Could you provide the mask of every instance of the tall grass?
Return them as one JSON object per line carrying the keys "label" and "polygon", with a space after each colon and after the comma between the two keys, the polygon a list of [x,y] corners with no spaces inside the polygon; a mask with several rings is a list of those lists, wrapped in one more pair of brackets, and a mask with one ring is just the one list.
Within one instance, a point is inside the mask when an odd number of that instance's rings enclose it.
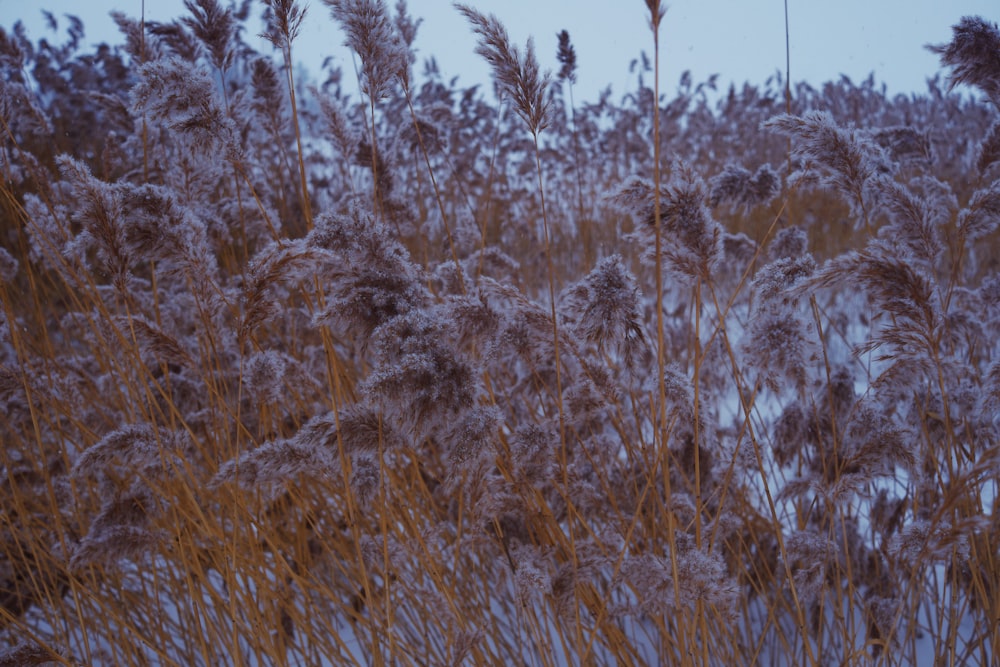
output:
{"label": "tall grass", "polygon": [[958,96],[931,79],[928,94],[889,99],[870,80],[811,87],[779,80],[718,95],[684,76],[672,97],[661,93],[658,51],[662,4],[648,0],[651,58],[636,59],[636,89],[578,106],[563,94],[576,69],[568,34],[559,36],[560,76],[552,82],[533,47],[514,47],[499,19],[460,4],[494,73],[496,98],[446,83],[432,60],[418,78],[411,46],[420,22],[379,0],[325,0],[358,57],[361,100],[345,94],[340,69],[310,88],[292,76],[294,37],[307,14],[296,0],[268,0],[262,19],[277,56],[255,52],[241,37],[256,18],[247,7],[192,0],[188,16],[160,25],[115,15],[125,44],[80,54],[81,25],[70,23],[68,42],[31,42],[19,27],[0,32],[3,194],[0,239],[0,495],[0,664],[130,665],[995,664],[1000,636],[1000,524],[997,519],[1000,304],[996,230],[1000,217],[1000,32],[987,20],[962,18],[951,43],[935,47],[954,84],[974,85],[983,96]]}

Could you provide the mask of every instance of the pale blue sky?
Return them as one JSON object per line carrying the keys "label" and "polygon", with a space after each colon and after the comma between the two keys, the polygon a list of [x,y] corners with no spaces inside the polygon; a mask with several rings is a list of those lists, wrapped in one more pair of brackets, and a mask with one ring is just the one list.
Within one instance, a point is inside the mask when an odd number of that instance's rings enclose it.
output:
{"label": "pale blue sky", "polygon": [[[996,22],[1000,17],[997,0],[789,0],[792,80],[817,84],[846,74],[857,82],[873,70],[891,93],[924,91],[926,78],[938,71],[937,59],[922,47],[928,43],[942,43],[950,40],[950,27],[964,15],[977,14]],[[785,64],[784,0],[675,0],[669,4],[661,35],[664,90],[671,91],[685,69],[691,70],[697,83],[718,72],[723,87],[731,81],[761,83]],[[641,0],[466,0],[480,11],[496,14],[506,26],[513,40],[521,46],[531,34],[544,67],[558,68],[555,58],[556,32],[569,29],[580,61],[576,99],[594,100],[601,89],[611,83],[616,101],[631,81],[627,65],[643,49],[652,53],[652,40],[647,25],[645,3]],[[434,54],[445,77],[460,76],[460,85],[489,80],[487,66],[473,52],[476,40],[449,0],[408,0],[409,13],[424,18],[416,44],[421,58]],[[88,41],[118,41],[108,14],[114,8],[139,17],[142,0],[0,0],[0,23],[6,27],[21,18],[35,37],[45,34],[40,12],[44,7],[57,15],[74,12],[84,20]],[[323,56],[336,56],[349,76],[354,72],[340,32],[320,0],[308,0],[309,15],[296,48],[296,58],[318,79]],[[146,0],[147,19],[165,21],[183,14],[183,0]]]}

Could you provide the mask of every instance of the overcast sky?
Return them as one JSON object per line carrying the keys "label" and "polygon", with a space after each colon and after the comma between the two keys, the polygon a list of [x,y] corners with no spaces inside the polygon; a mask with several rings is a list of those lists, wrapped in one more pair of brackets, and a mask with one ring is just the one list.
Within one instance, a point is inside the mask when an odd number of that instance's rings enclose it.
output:
{"label": "overcast sky", "polygon": [[[791,79],[817,85],[845,74],[858,82],[874,70],[877,80],[886,83],[890,94],[925,91],[925,79],[938,71],[937,58],[922,47],[928,43],[949,42],[952,26],[964,15],[979,15],[996,22],[1000,17],[998,0],[789,0]],[[696,83],[718,73],[721,86],[749,81],[758,85],[785,66],[784,0],[675,0],[669,4],[661,35],[662,84],[669,93],[684,70],[691,70]],[[610,83],[616,100],[633,82],[627,67],[641,50],[653,53],[644,0],[465,0],[480,11],[496,14],[519,46],[531,35],[544,68],[559,69],[555,57],[557,31],[568,29],[579,57],[577,100],[595,100],[599,92]],[[487,66],[474,54],[475,38],[449,0],[408,0],[410,14],[423,18],[416,45],[420,59],[435,55],[444,77],[458,76],[460,85],[489,81]],[[45,8],[57,15],[76,14],[84,21],[88,41],[121,42],[108,13],[115,8],[138,18],[142,0],[0,0],[0,24],[8,28],[17,20],[23,20],[34,38],[47,35],[40,11]],[[314,79],[323,80],[320,64],[325,56],[335,56],[349,77],[355,71],[339,29],[320,0],[308,0],[308,16],[300,38],[292,49]],[[146,19],[166,21],[184,14],[183,0],[146,0]],[[256,24],[250,32],[252,43],[261,44],[254,36],[258,30]]]}

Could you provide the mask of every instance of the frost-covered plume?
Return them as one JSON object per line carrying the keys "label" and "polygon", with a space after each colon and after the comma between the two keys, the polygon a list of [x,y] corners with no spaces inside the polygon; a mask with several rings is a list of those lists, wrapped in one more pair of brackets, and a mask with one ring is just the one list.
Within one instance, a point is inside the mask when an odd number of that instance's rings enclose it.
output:
{"label": "frost-covered plume", "polygon": [[563,295],[562,315],[569,323],[572,330],[583,340],[595,346],[600,354],[613,350],[621,354],[626,366],[631,367],[636,360],[635,356],[644,340],[640,308],[640,292],[634,276],[625,268],[621,256],[613,255],[600,261],[586,278],[566,288]]}
{"label": "frost-covered plume", "polygon": [[273,501],[285,491],[287,484],[305,478],[319,480],[340,478],[340,467],[336,452],[328,448],[316,447],[296,437],[268,441],[234,459],[223,463],[211,483],[216,487],[233,484],[249,492],[259,492],[267,501]]}
{"label": "frost-covered plume", "polygon": [[495,15],[485,15],[470,6],[455,3],[455,7],[472,25],[474,32],[481,37],[475,51],[489,63],[498,86],[503,93],[512,99],[516,113],[524,120],[532,134],[536,135],[547,127],[549,102],[546,94],[549,82],[549,73],[542,74],[534,50],[533,42],[529,38],[524,55],[511,43],[506,30]]}
{"label": "frost-covered plume", "polygon": [[1000,226],[1000,178],[988,186],[977,190],[970,200],[966,208],[961,211],[958,218],[958,228],[964,240],[971,243],[991,234]]}
{"label": "frost-covered plume", "polygon": [[259,403],[275,403],[279,401],[285,391],[284,387],[288,368],[288,359],[278,351],[272,350],[266,350],[259,353],[254,354],[247,359],[243,372],[243,380],[252,397]]}
{"label": "frost-covered plume", "polygon": [[933,153],[930,134],[926,129],[922,131],[914,127],[906,126],[893,126],[884,128],[873,130],[873,138],[888,154],[894,160],[902,165],[916,166],[921,165],[928,166],[933,158]]}
{"label": "frost-covered plume", "polygon": [[[0,65],[5,69],[5,75],[0,78],[0,118],[4,118],[5,132],[17,135],[24,133],[33,133],[43,136],[52,132],[52,127],[48,118],[32,94],[24,73],[27,55],[15,36],[0,28]],[[4,145],[7,141],[5,136]]]}
{"label": "frost-covered plume", "polygon": [[880,237],[898,245],[901,251],[927,267],[935,266],[945,249],[940,231],[952,216],[957,203],[949,188],[940,182],[932,183],[926,179],[913,184],[927,191],[926,197],[894,180],[880,179],[876,186],[879,205],[890,221],[878,231]]}
{"label": "frost-covered plume", "polygon": [[778,259],[787,258],[794,259],[806,253],[808,248],[809,238],[805,230],[797,226],[792,226],[781,229],[777,232],[768,247],[768,252],[771,259]]}
{"label": "frost-covered plume", "polygon": [[285,93],[277,69],[269,58],[260,57],[253,61],[251,67],[251,81],[253,88],[253,96],[252,107],[257,114],[264,119],[266,132],[276,141],[281,141],[286,127]]}
{"label": "frost-covered plume", "polygon": [[265,18],[267,22],[267,31],[262,35],[285,53],[300,32],[302,24],[306,16],[306,9],[301,7],[296,0],[264,0],[267,8]]}
{"label": "frost-covered plume", "polygon": [[[331,99],[317,88],[314,87],[310,89],[313,95],[319,102],[323,117],[326,122],[326,127],[334,144],[338,150],[344,164],[354,159],[359,141],[358,134],[351,125],[345,109],[337,102]],[[350,180],[345,178],[349,186]]]}
{"label": "frost-covered plume", "polygon": [[[680,164],[675,166],[669,181],[659,188],[660,220],[664,241],[661,254],[666,268],[686,282],[709,279],[722,251],[722,228],[711,216],[707,207],[708,194],[706,185],[690,166]],[[656,193],[651,182],[637,177],[632,177],[608,196],[607,201],[617,209],[632,216],[639,226],[635,236],[643,246],[645,259],[654,261],[656,228],[654,210]]]}
{"label": "frost-covered plume", "polygon": [[231,43],[236,33],[237,26],[232,9],[224,9],[218,0],[185,0],[184,4],[192,16],[181,18],[182,23],[189,28],[207,51],[214,68],[223,73],[230,68],[235,58],[235,52]]}
{"label": "frost-covered plume", "polygon": [[290,284],[311,275],[324,260],[328,259],[328,253],[310,245],[303,239],[270,244],[257,253],[250,263],[242,295],[243,313],[239,328],[239,335],[242,341],[252,337],[258,328],[278,314],[286,292]]}
{"label": "frost-covered plume", "polygon": [[132,110],[138,117],[147,114],[150,119],[182,134],[190,137],[192,147],[207,154],[219,146],[228,159],[238,160],[241,153],[238,134],[232,121],[217,98],[214,84],[205,71],[194,64],[175,57],[146,63],[139,68],[139,81],[132,91]]}
{"label": "frost-covered plume", "polygon": [[101,263],[100,270],[110,277],[116,289],[123,293],[127,290],[136,258],[126,241],[122,195],[110,185],[93,177],[86,165],[68,156],[63,156],[58,160],[63,176],[72,186],[77,205],[75,219],[85,230],[70,242],[73,249],[69,254],[82,258],[86,258],[88,248],[95,248],[97,256]]}
{"label": "frost-covered plume", "polygon": [[752,283],[753,304],[748,335],[742,347],[748,367],[756,370],[762,383],[777,394],[788,382],[793,389],[800,391],[805,388],[808,377],[807,370],[816,352],[811,342],[815,339],[815,331],[810,327],[801,310],[794,290],[804,284],[816,271],[816,262],[809,253],[795,257],[782,257],[762,267]]}
{"label": "frost-covered plume", "polygon": [[780,189],[780,178],[769,164],[762,165],[753,173],[742,166],[730,163],[726,165],[721,173],[710,179],[711,189],[708,202],[711,207],[724,203],[729,203],[745,212],[771,201],[777,194]]}
{"label": "frost-covered plume", "polygon": [[676,613],[684,609],[693,609],[696,604],[703,603],[715,613],[726,616],[732,613],[737,597],[737,587],[727,574],[725,564],[719,552],[707,553],[703,550],[696,548],[691,537],[678,534],[672,554],[666,556],[644,553],[626,556],[621,568],[620,581],[632,588],[636,601],[635,606],[618,609],[618,613],[642,613],[655,615]]}
{"label": "frost-covered plume", "polygon": [[357,53],[361,61],[362,91],[374,101],[384,99],[394,78],[406,82],[409,76],[410,56],[408,48],[400,36],[389,14],[384,0],[322,0],[329,8],[334,19],[339,22],[347,35],[345,45]]}
{"label": "frost-covered plume", "polygon": [[404,432],[413,433],[417,439],[445,431],[475,406],[479,392],[476,366],[440,337],[438,324],[417,310],[389,319],[373,332],[371,345],[375,358],[375,367],[363,383],[362,390],[374,404],[380,407]]}
{"label": "frost-covered plume", "polygon": [[407,251],[393,236],[386,225],[355,207],[348,215],[335,216],[321,215],[316,219],[315,227],[306,240],[308,246],[333,256],[337,261],[328,263],[323,275],[330,281],[328,305],[313,316],[316,322],[332,326],[364,348],[375,330],[396,316],[427,305],[428,297],[426,287],[421,284],[422,270],[412,262]]}
{"label": "frost-covered plume", "polygon": [[34,641],[22,641],[0,651],[0,667],[32,667],[36,665],[42,665],[49,664],[54,661],[62,661],[66,658],[54,650]]}
{"label": "frost-covered plume", "polygon": [[792,572],[792,579],[790,583],[794,585],[798,596],[810,604],[815,604],[824,594],[827,575],[831,562],[839,550],[838,545],[825,536],[811,529],[797,530],[787,537],[785,541],[787,571]]}
{"label": "frost-covered plume", "polygon": [[985,177],[994,166],[1000,163],[1000,118],[991,127],[989,132],[980,145],[978,153],[977,167],[983,175]]}
{"label": "frost-covered plume", "polygon": [[97,481],[101,509],[91,522],[89,529],[72,554],[72,566],[80,567],[97,562],[112,564],[122,558],[132,558],[142,555],[163,537],[153,526],[154,519],[162,514],[167,499],[159,498],[157,488],[177,478],[182,467],[181,457],[190,450],[190,441],[186,434],[155,428],[147,424],[133,424],[113,431],[81,453],[73,466],[73,475],[81,482],[89,478]]}
{"label": "frost-covered plume", "polygon": [[0,283],[13,281],[18,271],[19,263],[6,249],[0,247]]}
{"label": "frost-covered plume", "polygon": [[872,211],[873,186],[878,178],[889,171],[890,167],[883,149],[861,130],[840,128],[828,112],[814,111],[801,116],[782,114],[766,122],[764,127],[793,139],[792,157],[801,160],[802,164],[793,176],[793,183],[815,179],[822,187],[829,187],[841,193],[850,205],[856,227],[870,228],[874,223]]}
{"label": "frost-covered plume", "polygon": [[939,55],[942,65],[952,68],[951,85],[960,84],[973,85],[985,93],[1000,111],[1000,32],[996,23],[992,23],[981,17],[965,16],[953,28],[953,39],[949,44],[928,46],[929,50]]}
{"label": "frost-covered plume", "polygon": [[887,243],[877,240],[870,243],[865,250],[848,252],[830,261],[807,282],[810,287],[825,287],[842,284],[848,280],[865,292],[879,311],[886,312],[892,316],[861,349],[872,350],[887,344],[892,351],[884,356],[896,363],[903,361],[929,364],[936,355],[943,315],[936,292],[934,280],[925,269],[906,261]]}

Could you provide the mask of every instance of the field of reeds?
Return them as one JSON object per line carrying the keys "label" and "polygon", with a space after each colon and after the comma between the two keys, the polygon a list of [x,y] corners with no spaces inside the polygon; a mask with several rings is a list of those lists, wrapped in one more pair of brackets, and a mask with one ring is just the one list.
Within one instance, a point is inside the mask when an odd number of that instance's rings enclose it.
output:
{"label": "field of reeds", "polygon": [[[122,43],[84,50],[82,23],[50,17],[53,33],[38,39],[15,23],[0,33],[0,665],[997,665],[1000,642],[1000,30],[982,17],[959,21],[924,94],[890,97],[873,80],[791,85],[783,79],[716,92],[714,82],[663,82],[657,68],[662,6],[649,0],[648,48],[635,60],[628,94],[575,104],[576,54],[569,34],[552,55],[511,43],[499,19],[458,5],[494,74],[494,88],[458,88],[412,54],[418,20],[380,0],[326,0],[306,17],[299,0],[264,0],[263,26],[249,3],[190,0],[187,15],[165,24],[115,13]],[[361,97],[347,95],[341,70],[327,69],[323,83],[297,80],[295,37],[304,20],[333,22],[356,53]],[[243,39],[262,30],[274,49],[261,54]]]}

